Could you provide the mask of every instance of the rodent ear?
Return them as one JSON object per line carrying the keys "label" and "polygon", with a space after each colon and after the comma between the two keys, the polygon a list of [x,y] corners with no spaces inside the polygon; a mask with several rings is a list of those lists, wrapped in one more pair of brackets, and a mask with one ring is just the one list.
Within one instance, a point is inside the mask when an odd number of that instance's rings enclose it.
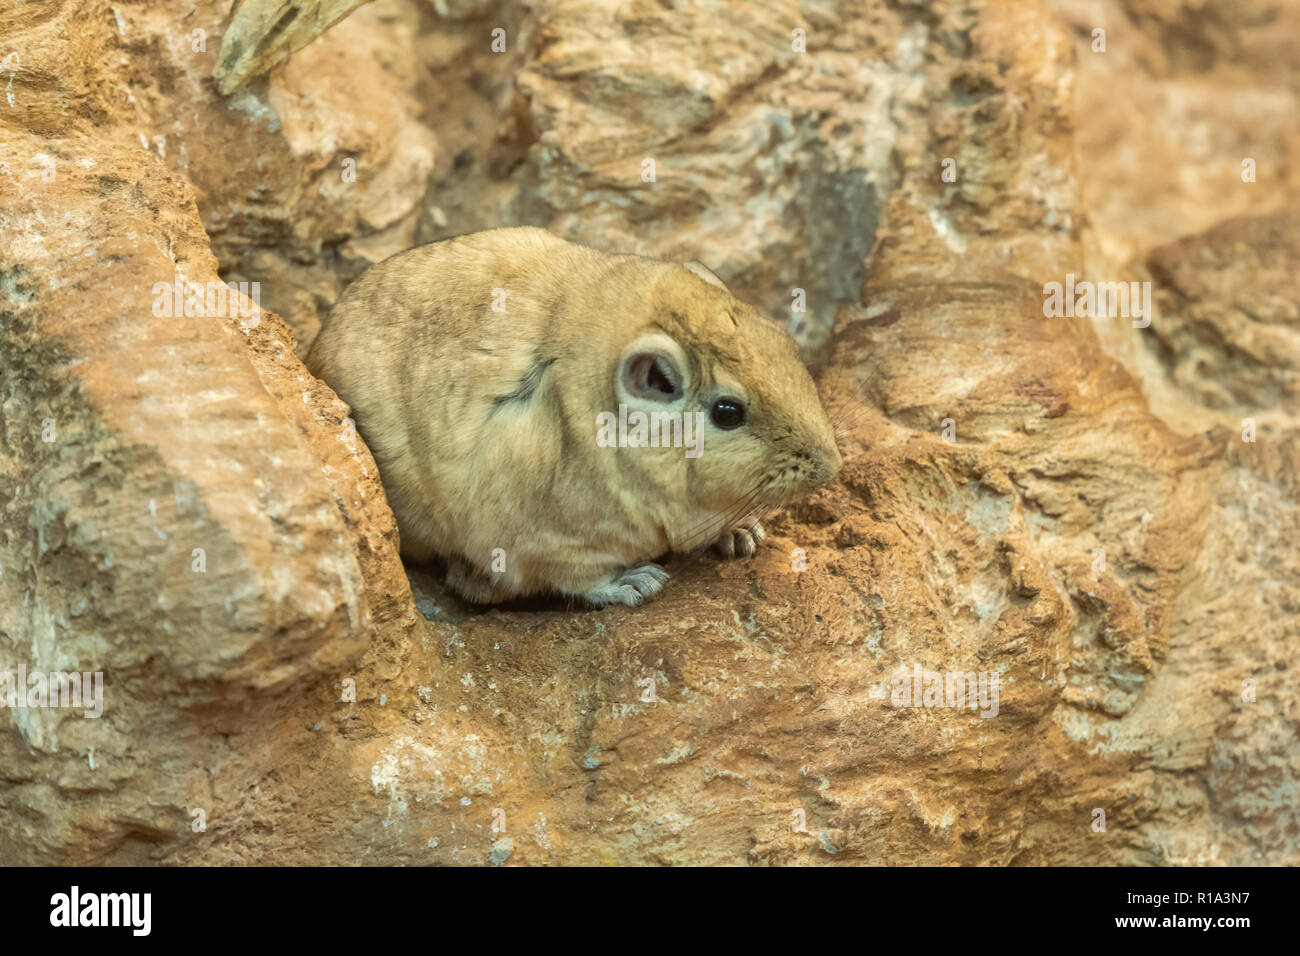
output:
{"label": "rodent ear", "polygon": [[689,388],[686,359],[679,345],[668,336],[660,333],[653,333],[638,337],[625,348],[618,363],[615,381],[616,395],[621,402],[632,404],[648,403],[658,405],[672,404],[683,400]]}
{"label": "rodent ear", "polygon": [[684,267],[695,275],[707,282],[725,291],[729,291],[721,279],[703,264],[697,260],[694,260],[684,263]]}

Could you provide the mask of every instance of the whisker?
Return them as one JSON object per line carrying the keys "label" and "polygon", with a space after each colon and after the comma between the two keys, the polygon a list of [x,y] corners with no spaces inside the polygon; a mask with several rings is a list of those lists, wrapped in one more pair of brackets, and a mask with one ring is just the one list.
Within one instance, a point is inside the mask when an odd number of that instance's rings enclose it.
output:
{"label": "whisker", "polygon": [[760,493],[760,488],[756,487],[730,505],[721,513],[709,516],[693,525],[683,534],[683,541],[688,545],[687,550],[693,550],[703,544],[709,543],[711,539],[716,538],[731,521],[753,503]]}
{"label": "whisker", "polygon": [[728,527],[735,523],[743,516],[747,516],[765,505],[765,493],[771,485],[771,477],[765,477],[751,489],[726,508],[722,513],[710,516],[691,526],[682,536],[684,550],[691,551],[714,540]]}
{"label": "whisker", "polygon": [[873,410],[869,406],[861,405],[853,407],[847,401],[827,415],[833,430],[838,436],[842,431],[851,430],[866,420]]}
{"label": "whisker", "polygon": [[705,544],[710,543],[710,539],[716,539],[729,528],[744,524],[752,517],[773,506],[775,502],[770,500],[765,493],[766,489],[758,489],[746,499],[721,517],[717,527],[711,528],[709,536],[700,543]]}

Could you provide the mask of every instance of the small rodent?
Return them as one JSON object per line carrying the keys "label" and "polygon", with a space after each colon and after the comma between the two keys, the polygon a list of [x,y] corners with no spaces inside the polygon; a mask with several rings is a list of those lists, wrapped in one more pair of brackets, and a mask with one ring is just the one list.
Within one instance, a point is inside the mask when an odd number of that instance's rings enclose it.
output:
{"label": "small rodent", "polygon": [[[793,340],[779,325],[733,297],[720,280],[699,263],[676,264],[633,255],[611,255],[559,239],[541,228],[492,229],[412,248],[369,268],[336,303],[309,353],[306,364],[350,405],[357,428],[373,453],[398,524],[402,554],[421,562],[437,556],[447,562],[449,586],[473,603],[544,593],[578,596],[594,606],[640,603],[660,590],[669,575],[651,559],[714,542],[727,557],[751,555],[764,534],[756,516],[798,498],[831,478],[842,464],[831,426]],[[636,413],[659,413],[659,446],[627,447],[646,434]],[[626,406],[627,432],[619,431],[620,405]],[[621,433],[627,446],[607,447]]]}

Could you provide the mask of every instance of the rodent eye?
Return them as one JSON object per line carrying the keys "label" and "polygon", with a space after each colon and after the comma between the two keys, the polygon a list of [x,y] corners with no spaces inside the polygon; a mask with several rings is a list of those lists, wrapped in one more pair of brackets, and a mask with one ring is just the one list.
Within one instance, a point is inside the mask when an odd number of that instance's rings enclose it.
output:
{"label": "rodent eye", "polygon": [[746,409],[744,403],[739,399],[728,397],[723,397],[715,401],[711,409],[711,419],[714,425],[721,429],[728,430],[737,428],[744,424],[746,419]]}

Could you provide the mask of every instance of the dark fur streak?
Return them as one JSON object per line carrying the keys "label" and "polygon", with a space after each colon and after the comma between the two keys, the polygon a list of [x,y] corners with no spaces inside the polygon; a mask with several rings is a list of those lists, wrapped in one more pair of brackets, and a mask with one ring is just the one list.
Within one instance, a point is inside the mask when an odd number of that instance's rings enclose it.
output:
{"label": "dark fur streak", "polygon": [[494,397],[492,401],[494,414],[501,406],[514,402],[525,404],[531,400],[539,387],[546,370],[557,360],[553,357],[543,360],[539,356],[521,378],[513,391]]}
{"label": "dark fur streak", "polygon": [[560,449],[560,458],[548,477],[547,486],[547,497],[552,497],[555,483],[566,463],[580,460],[580,437],[574,433],[570,419],[565,410],[562,399],[555,390],[551,390],[543,395],[543,401],[548,402],[553,420],[558,421]]}

